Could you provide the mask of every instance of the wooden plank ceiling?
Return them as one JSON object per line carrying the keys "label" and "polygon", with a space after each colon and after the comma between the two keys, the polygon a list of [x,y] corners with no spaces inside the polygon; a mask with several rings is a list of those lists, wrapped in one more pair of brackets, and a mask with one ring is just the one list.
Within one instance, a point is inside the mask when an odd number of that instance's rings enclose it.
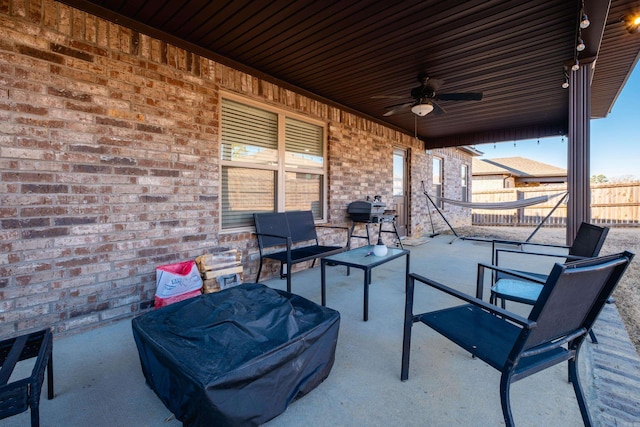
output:
{"label": "wooden plank ceiling", "polygon": [[[167,41],[226,64],[413,135],[415,131],[428,147],[455,146],[567,134],[569,90],[561,88],[564,79],[564,66],[574,60],[580,1],[554,0],[507,1],[473,0],[406,0],[394,2],[386,0],[274,0],[270,1],[148,0],[62,0],[67,4]],[[592,116],[601,118],[607,114],[631,71],[640,51],[640,36],[627,33],[620,17],[639,5],[637,0],[612,0],[610,9],[608,0],[585,0],[585,8],[593,25],[582,32],[587,48],[579,57],[585,62],[598,56],[593,83]],[[443,81],[436,93],[483,92],[481,101],[437,101],[447,113],[417,117],[408,110],[384,117],[390,105],[412,102],[411,89],[418,86],[417,76],[421,71]]]}

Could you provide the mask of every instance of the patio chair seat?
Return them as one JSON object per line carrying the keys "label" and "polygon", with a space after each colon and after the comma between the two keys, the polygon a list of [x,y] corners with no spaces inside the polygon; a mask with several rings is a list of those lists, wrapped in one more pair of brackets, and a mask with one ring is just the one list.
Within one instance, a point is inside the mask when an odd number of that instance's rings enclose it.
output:
{"label": "patio chair seat", "polygon": [[525,304],[533,305],[537,300],[543,287],[540,284],[524,280],[512,279],[499,279],[491,289],[492,296],[502,300],[506,299]]}
{"label": "patio chair seat", "polygon": [[[502,370],[505,365],[514,343],[521,332],[521,328],[493,314],[472,305],[462,305],[420,315],[419,321],[425,324],[496,369]],[[542,353],[521,359],[516,367],[514,374],[531,370],[536,366],[542,366],[554,360],[553,364],[566,360],[571,357],[568,351],[561,346],[548,353]]]}

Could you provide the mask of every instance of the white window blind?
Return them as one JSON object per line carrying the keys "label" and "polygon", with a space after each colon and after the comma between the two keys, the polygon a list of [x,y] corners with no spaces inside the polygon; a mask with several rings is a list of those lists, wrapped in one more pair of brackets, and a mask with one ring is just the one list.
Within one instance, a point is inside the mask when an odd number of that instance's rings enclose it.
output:
{"label": "white window blind", "polygon": [[287,167],[297,167],[307,169],[322,169],[324,165],[323,162],[323,129],[322,127],[291,118],[287,117],[285,128],[286,129],[285,136],[286,145],[285,152],[285,163]]}
{"label": "white window blind", "polygon": [[277,114],[223,98],[222,105],[222,160],[263,164],[273,164],[277,163],[278,147],[278,118]]}

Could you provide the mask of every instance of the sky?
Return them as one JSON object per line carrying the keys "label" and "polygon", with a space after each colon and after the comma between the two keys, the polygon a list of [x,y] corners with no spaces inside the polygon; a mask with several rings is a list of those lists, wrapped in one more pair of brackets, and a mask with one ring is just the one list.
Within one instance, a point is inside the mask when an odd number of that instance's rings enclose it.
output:
{"label": "sky", "polygon": [[[591,152],[590,175],[603,175],[609,179],[633,177],[640,180],[640,66],[637,65],[622,90],[611,111],[606,118],[591,120]],[[476,145],[477,149],[484,153],[480,158],[487,159],[519,156],[567,169],[567,138],[553,137],[536,140],[526,140],[510,142],[492,144],[486,144]]]}

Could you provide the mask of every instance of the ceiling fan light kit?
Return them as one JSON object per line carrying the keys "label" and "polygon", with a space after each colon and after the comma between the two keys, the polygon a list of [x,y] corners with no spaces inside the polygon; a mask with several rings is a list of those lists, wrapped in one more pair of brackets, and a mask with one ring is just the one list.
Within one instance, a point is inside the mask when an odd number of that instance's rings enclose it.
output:
{"label": "ceiling fan light kit", "polygon": [[434,108],[432,104],[428,103],[419,103],[421,104],[414,105],[411,109],[412,112],[418,116],[422,117],[427,115],[428,114],[433,111]]}
{"label": "ceiling fan light kit", "polygon": [[431,77],[425,72],[420,72],[417,79],[421,86],[416,87],[411,90],[410,95],[413,100],[405,103],[393,105],[386,107],[389,110],[383,115],[387,117],[397,113],[410,112],[422,118],[432,112],[437,115],[443,114],[446,112],[438,103],[438,101],[478,101],[482,99],[483,93],[437,93],[439,87],[443,84],[442,80]]}

